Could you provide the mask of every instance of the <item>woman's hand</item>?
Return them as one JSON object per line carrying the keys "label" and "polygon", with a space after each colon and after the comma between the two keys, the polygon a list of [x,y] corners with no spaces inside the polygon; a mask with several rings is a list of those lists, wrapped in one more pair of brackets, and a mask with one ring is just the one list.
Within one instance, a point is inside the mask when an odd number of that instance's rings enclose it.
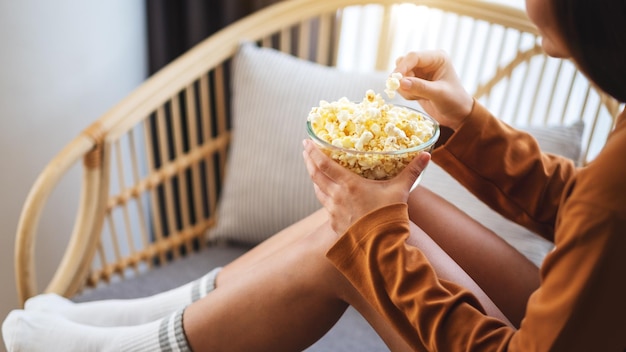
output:
{"label": "woman's hand", "polygon": [[407,100],[417,100],[427,113],[437,120],[441,124],[456,130],[467,116],[471,113],[473,106],[473,99],[464,89],[456,72],[448,56],[443,51],[427,51],[423,52],[411,52],[397,59],[395,71],[401,73],[404,77],[400,82],[400,87],[397,91]]}
{"label": "woman's hand", "polygon": [[314,184],[316,196],[327,211],[329,215],[331,226],[336,233],[341,235],[357,220],[368,213],[384,206],[400,202],[407,202],[411,186],[430,161],[430,154],[425,152],[420,154],[393,179],[382,181],[377,181],[366,179],[341,166],[326,155],[310,140],[305,140],[303,154],[308,172]]}

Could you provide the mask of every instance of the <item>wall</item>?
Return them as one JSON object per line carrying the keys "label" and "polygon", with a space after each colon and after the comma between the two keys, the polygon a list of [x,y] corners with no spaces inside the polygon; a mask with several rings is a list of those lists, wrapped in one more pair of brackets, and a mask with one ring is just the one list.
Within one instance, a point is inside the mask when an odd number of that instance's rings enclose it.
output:
{"label": "wall", "polygon": [[[143,0],[82,1],[78,0],[21,0],[0,2],[0,129],[0,238],[0,320],[4,319],[11,309],[17,308],[13,261],[14,237],[21,208],[31,186],[48,161],[85,127],[144,80],[147,73],[144,4]],[[60,258],[69,234],[77,206],[77,184],[80,180],[78,169],[73,169],[69,176],[51,196],[52,207],[45,209],[39,231],[45,237],[37,241],[37,266],[40,273],[38,280],[40,289],[45,286]],[[1,341],[0,351],[5,347]]]}

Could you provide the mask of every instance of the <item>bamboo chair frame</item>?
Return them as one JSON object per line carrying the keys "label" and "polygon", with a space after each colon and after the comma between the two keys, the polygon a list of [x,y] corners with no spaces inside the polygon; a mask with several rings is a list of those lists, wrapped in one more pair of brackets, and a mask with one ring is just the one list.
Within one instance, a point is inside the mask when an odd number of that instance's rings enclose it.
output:
{"label": "bamboo chair frame", "polygon": [[[105,284],[117,278],[127,278],[158,267],[197,250],[210,241],[206,232],[218,222],[217,208],[220,188],[224,178],[230,137],[229,64],[241,41],[248,40],[326,65],[337,65],[342,45],[366,40],[374,43],[373,62],[366,70],[390,70],[397,54],[393,50],[403,52],[423,48],[419,43],[407,39],[405,48],[397,48],[398,38],[407,32],[398,29],[398,14],[411,7],[420,11],[431,11],[441,18],[456,17],[457,24],[439,24],[436,43],[442,42],[444,33],[453,32],[453,42],[466,32],[463,21],[478,23],[488,29],[485,33],[472,24],[472,36],[486,41],[500,33],[516,32],[519,38],[514,57],[505,58],[502,49],[511,40],[501,39],[499,52],[476,51],[480,56],[477,66],[469,67],[470,42],[462,54],[457,42],[448,49],[462,75],[469,72],[477,77],[468,79],[468,89],[489,107],[505,115],[511,109],[511,123],[520,123],[520,101],[529,101],[510,87],[516,72],[527,70],[535,58],[543,62],[543,73],[548,61],[538,45],[537,31],[521,10],[480,0],[288,0],[269,7],[231,25],[202,42],[153,76],[91,125],[71,142],[47,165],[34,184],[25,202],[18,226],[15,253],[16,280],[20,303],[37,293],[34,248],[39,220],[50,193],[71,167],[82,160],[82,179],[79,208],[72,234],[63,258],[45,291],[71,296],[85,288]],[[584,103],[576,118],[583,118],[583,111],[591,111],[585,134],[584,164],[591,159],[590,142],[597,139],[602,144],[621,107],[618,103],[586,83]],[[344,18],[352,11],[377,12],[378,30],[373,37],[350,39],[344,33]],[[558,124],[566,123],[564,116],[571,112],[570,107],[562,107],[559,113],[550,102],[544,114],[531,111],[523,123],[538,124],[554,123],[546,118],[536,122],[534,116],[559,115]],[[559,77],[547,78],[540,74],[539,80],[545,80],[552,89],[550,101],[554,98],[554,87],[564,85]],[[531,36],[531,46],[521,47],[522,36]],[[568,81],[583,80],[574,68]],[[492,102],[495,90],[500,91],[499,105]],[[425,24],[414,30],[417,35],[431,25]],[[515,109],[505,107],[502,102],[513,102]],[[493,64],[487,68],[488,57],[496,57]],[[564,99],[568,100],[574,89],[570,87]],[[559,60],[557,72],[567,63]],[[530,106],[534,106],[539,97],[536,93]],[[601,117],[609,121],[599,123]]]}

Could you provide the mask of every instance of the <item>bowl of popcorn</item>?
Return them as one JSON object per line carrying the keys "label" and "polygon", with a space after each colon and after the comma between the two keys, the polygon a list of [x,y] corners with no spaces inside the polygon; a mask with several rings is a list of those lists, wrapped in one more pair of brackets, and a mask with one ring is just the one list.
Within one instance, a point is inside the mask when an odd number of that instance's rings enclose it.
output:
{"label": "bowl of popcorn", "polygon": [[[354,103],[345,97],[333,102],[321,101],[319,106],[312,108],[307,118],[307,133],[323,152],[344,167],[367,179],[380,180],[391,179],[403,170],[419,152],[431,152],[440,134],[439,125],[433,118],[421,111],[408,107],[386,103],[380,94],[368,89],[362,101]],[[413,187],[419,182],[420,176]]]}

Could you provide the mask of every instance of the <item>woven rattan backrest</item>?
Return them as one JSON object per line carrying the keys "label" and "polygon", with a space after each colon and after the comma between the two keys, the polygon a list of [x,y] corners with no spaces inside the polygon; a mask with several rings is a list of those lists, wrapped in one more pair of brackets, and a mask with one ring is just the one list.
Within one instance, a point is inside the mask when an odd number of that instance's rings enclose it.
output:
{"label": "woven rattan backrest", "polygon": [[163,265],[204,245],[204,232],[216,222],[214,217],[219,187],[224,171],[229,136],[227,122],[228,104],[225,98],[228,87],[226,76],[226,66],[220,66],[199,77],[170,98],[135,126],[110,143],[111,174],[109,179],[111,195],[107,203],[103,233],[88,280],[90,286],[103,279],[108,281],[115,275],[128,276],[130,271],[137,272],[155,265]]}

